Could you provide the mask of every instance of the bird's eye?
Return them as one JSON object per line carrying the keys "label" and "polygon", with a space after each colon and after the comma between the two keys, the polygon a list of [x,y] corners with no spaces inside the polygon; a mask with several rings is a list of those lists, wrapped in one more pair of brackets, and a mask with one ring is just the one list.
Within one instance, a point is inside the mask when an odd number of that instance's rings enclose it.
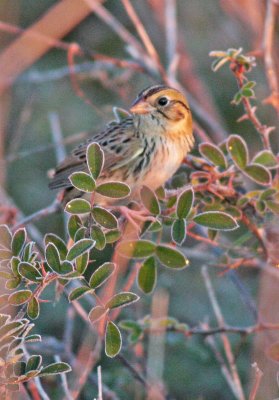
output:
{"label": "bird's eye", "polygon": [[158,105],[163,106],[167,105],[169,101],[167,97],[161,97],[160,99],[159,97],[158,104]]}

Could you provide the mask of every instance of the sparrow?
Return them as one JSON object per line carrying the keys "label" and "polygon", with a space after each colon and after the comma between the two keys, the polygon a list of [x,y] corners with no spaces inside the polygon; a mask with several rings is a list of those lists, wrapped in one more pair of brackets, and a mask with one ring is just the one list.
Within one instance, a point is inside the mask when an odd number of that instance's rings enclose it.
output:
{"label": "sparrow", "polygon": [[[88,145],[93,142],[97,142],[103,150],[105,159],[104,167],[101,175],[98,179],[98,183],[103,183],[111,181],[120,181],[128,184],[131,190],[130,200],[138,200],[140,190],[143,185],[155,190],[164,184],[176,171],[184,158],[193,146],[194,142],[191,111],[184,95],[176,89],[163,85],[154,85],[140,92],[130,108],[130,115],[116,123],[110,124],[102,131],[94,134],[87,142],[78,146],[56,169],[49,185],[50,189],[63,189],[61,202],[65,204],[72,199],[89,195],[79,191],[70,184],[69,176],[73,173],[79,171],[87,171],[86,160],[86,150]],[[96,193],[95,202],[100,205],[106,205],[113,199],[107,199]]]}

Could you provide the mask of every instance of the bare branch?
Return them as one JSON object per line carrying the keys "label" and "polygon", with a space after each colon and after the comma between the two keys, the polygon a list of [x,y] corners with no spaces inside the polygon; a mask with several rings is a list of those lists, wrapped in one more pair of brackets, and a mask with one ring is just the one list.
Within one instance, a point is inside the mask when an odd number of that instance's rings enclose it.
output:
{"label": "bare branch", "polygon": [[263,372],[261,370],[258,366],[256,362],[252,364],[252,368],[254,368],[255,374],[254,384],[253,385],[249,396],[249,400],[255,400],[256,396],[261,380],[263,376]]}

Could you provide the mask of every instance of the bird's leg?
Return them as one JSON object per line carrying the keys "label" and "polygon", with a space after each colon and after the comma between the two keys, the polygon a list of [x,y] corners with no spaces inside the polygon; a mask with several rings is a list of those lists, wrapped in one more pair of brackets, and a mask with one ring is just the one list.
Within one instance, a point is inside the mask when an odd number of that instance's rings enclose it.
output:
{"label": "bird's leg", "polygon": [[155,222],[158,220],[153,216],[148,214],[150,213],[144,209],[137,210],[135,209],[131,209],[126,206],[118,206],[114,208],[116,209],[123,215],[121,216],[125,217],[138,231],[140,227],[138,222],[137,224],[137,221],[143,222],[143,223],[148,221]]}

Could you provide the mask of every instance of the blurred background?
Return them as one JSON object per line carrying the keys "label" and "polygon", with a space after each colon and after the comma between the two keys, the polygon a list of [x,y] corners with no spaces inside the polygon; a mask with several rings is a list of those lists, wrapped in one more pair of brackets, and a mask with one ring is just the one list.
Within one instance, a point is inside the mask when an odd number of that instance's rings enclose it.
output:
{"label": "blurred background", "polygon": [[[84,96],[79,96],[71,80],[68,58],[68,52],[64,49],[51,47],[29,65],[24,66],[25,55],[34,50],[28,41],[27,47],[21,46],[9,54],[10,65],[19,64],[20,73],[10,87],[5,86],[10,75],[0,68],[1,95],[0,100],[0,177],[1,193],[0,204],[14,204],[25,216],[52,204],[56,194],[48,189],[48,171],[56,166],[57,158],[52,133],[53,123],[59,123],[67,152],[74,146],[113,119],[112,107],[116,106],[128,108],[138,92],[156,81],[145,74],[128,69],[93,61],[88,56],[76,56],[74,60],[76,69],[75,80]],[[238,88],[228,68],[223,68],[217,73],[212,72],[209,51],[241,47],[257,56],[257,67],[251,73],[248,79],[257,81],[256,92],[259,115],[264,123],[276,125],[276,113],[270,105],[261,103],[270,93],[266,79],[262,54],[263,33],[267,2],[260,0],[177,0],[177,29],[179,60],[178,79],[200,106],[215,119],[226,132],[240,134],[248,141],[251,154],[259,148],[260,141],[253,127],[246,120],[238,124],[237,119],[243,115],[242,107],[232,106],[231,101]],[[211,350],[202,337],[195,336],[187,339],[182,335],[169,333],[166,338],[163,379],[171,398],[195,400],[234,399]],[[191,253],[196,243],[188,238],[184,244],[186,255],[188,247],[192,267],[178,273],[161,269],[158,286],[164,290],[169,300],[169,315],[195,327],[202,321],[215,323],[200,270],[205,260],[196,257],[191,258]],[[131,58],[126,50],[127,45],[104,20],[101,15],[91,11],[72,26],[68,33],[60,38],[63,43],[78,43],[86,54],[100,54],[127,60]],[[47,15],[53,6],[63,2],[47,0],[1,0],[0,5],[0,66],[6,64],[7,50],[21,34],[12,27],[27,29]],[[254,324],[253,317],[242,302],[237,289],[228,275],[219,275],[217,269],[211,268],[210,275],[227,323],[238,326]],[[131,1],[163,62],[167,64],[165,29],[167,14],[164,0]],[[104,384],[122,399],[144,399],[142,389],[118,360],[110,360],[105,357],[101,360]],[[41,316],[36,323],[36,332],[62,340],[66,319],[67,302],[63,297],[54,304],[43,304]],[[235,334],[230,338],[237,355],[237,364],[244,389],[248,391],[251,380],[251,363],[255,361],[253,349],[253,336],[243,339]],[[130,32],[137,37],[137,33],[121,2],[109,0],[102,2],[106,10]],[[35,223],[41,234],[51,232],[63,235],[64,228],[62,215],[52,215]],[[259,277],[256,271],[239,270],[239,274],[247,290],[256,303],[259,287]],[[78,349],[86,334],[86,325],[76,318],[74,324],[73,350]],[[221,134],[209,130],[193,109],[194,117],[213,141],[217,142],[223,139]],[[139,317],[150,313],[150,297],[144,295],[136,313]],[[79,399],[90,399],[98,394],[96,388],[89,380]],[[49,384],[53,399],[60,399],[59,392]],[[273,365],[272,382],[276,386],[277,366]],[[70,1],[65,11],[65,19],[72,13]],[[134,317],[133,311],[123,311],[122,317]],[[273,147],[278,149],[278,141],[273,133]],[[124,351],[131,362],[135,362],[128,349]],[[110,258],[108,254],[96,254],[96,258]],[[53,298],[54,292],[48,294],[49,298]]]}

